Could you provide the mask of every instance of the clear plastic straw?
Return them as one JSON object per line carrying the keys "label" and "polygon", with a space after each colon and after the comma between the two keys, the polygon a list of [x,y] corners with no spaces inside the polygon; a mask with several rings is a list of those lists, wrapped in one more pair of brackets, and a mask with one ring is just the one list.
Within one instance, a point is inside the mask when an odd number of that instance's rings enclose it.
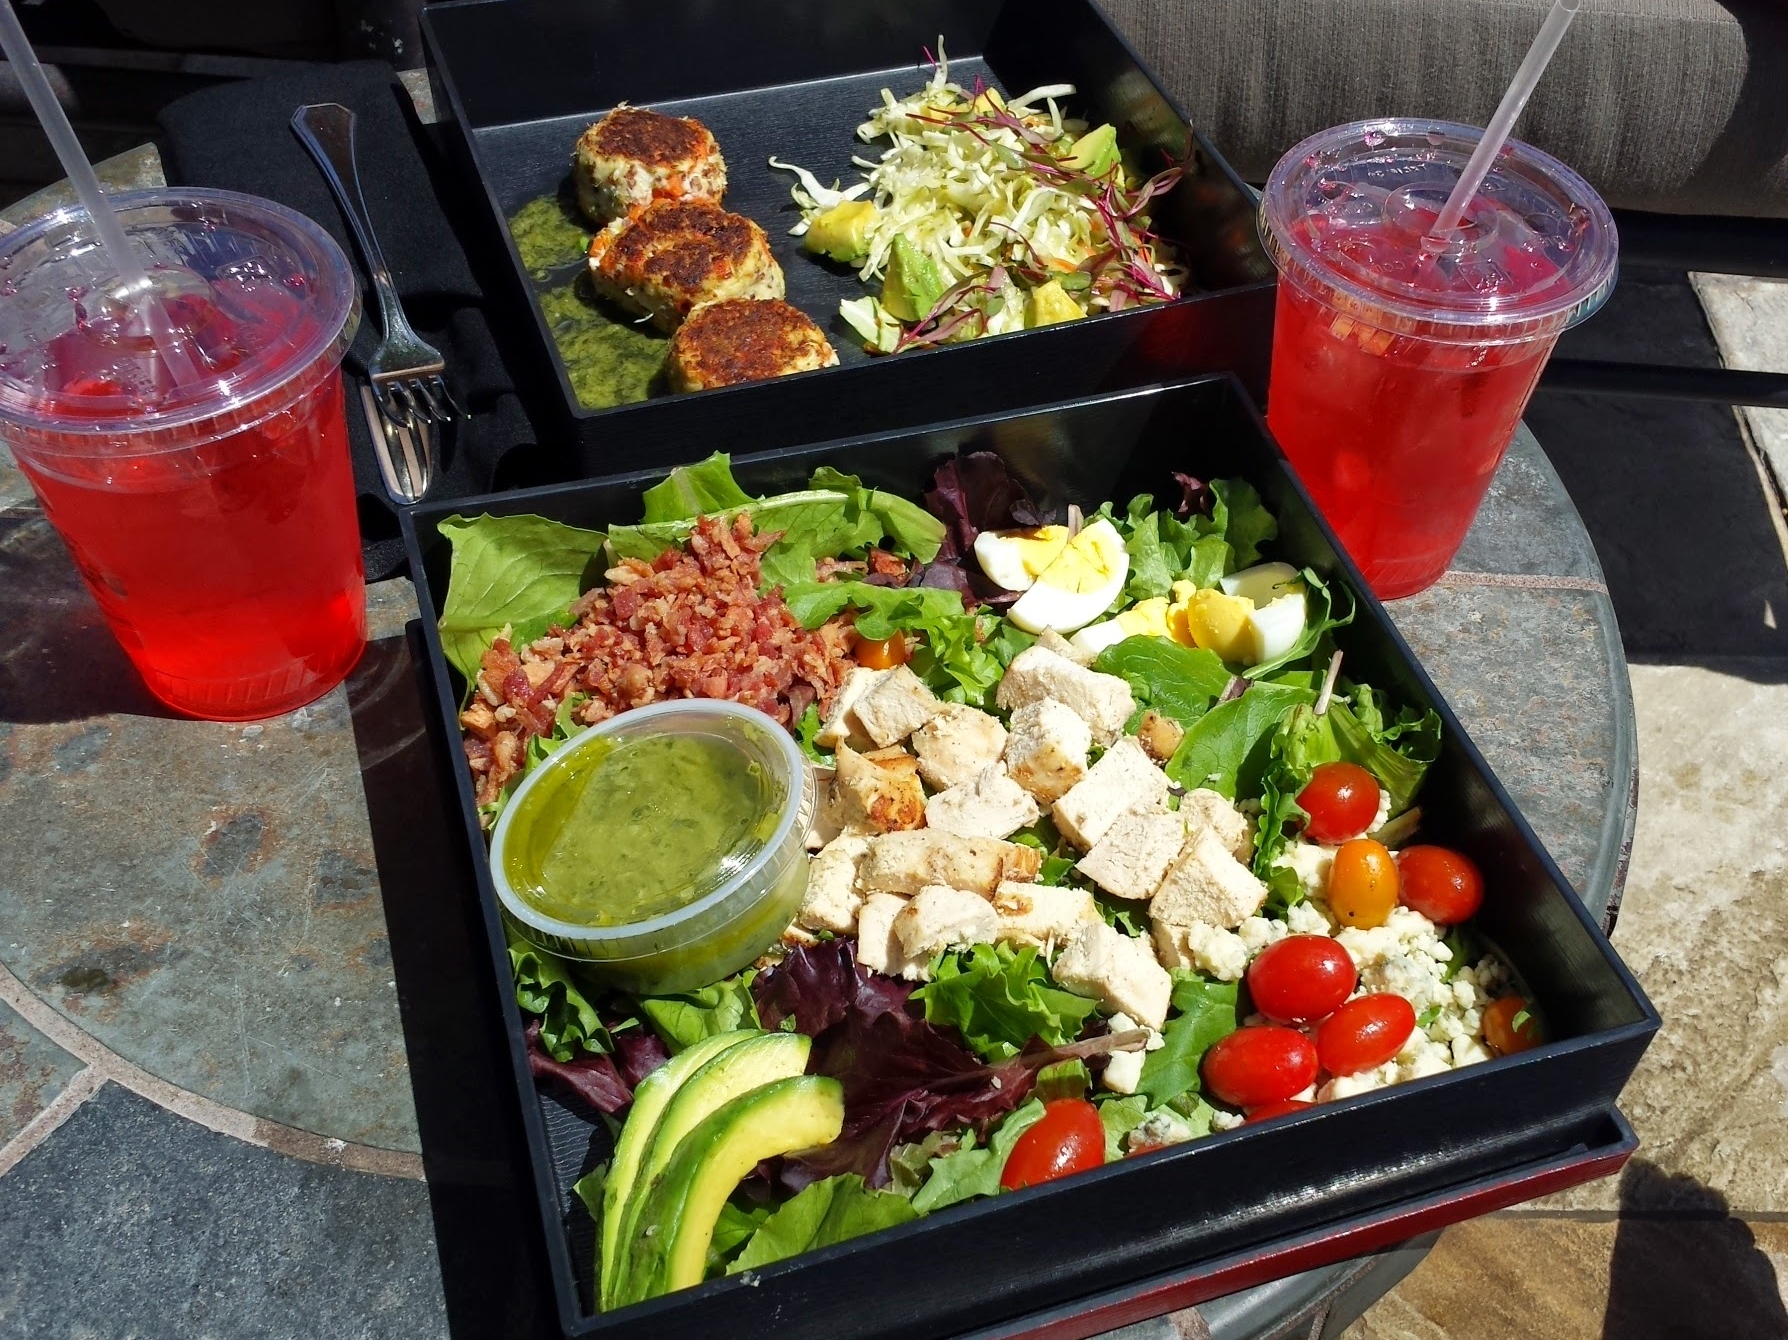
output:
{"label": "clear plastic straw", "polygon": [[1513,128],[1581,4],[1581,0],[1556,0],[1460,177],[1427,236],[1443,241],[1450,238],[1511,134]]}
{"label": "clear plastic straw", "polygon": [[69,122],[9,0],[0,0],[0,48],[6,55],[117,275],[119,285],[114,294],[137,312],[176,384],[196,382],[202,375],[185,347],[181,344],[145,270],[138,264],[121,224],[106,199],[92,167]]}

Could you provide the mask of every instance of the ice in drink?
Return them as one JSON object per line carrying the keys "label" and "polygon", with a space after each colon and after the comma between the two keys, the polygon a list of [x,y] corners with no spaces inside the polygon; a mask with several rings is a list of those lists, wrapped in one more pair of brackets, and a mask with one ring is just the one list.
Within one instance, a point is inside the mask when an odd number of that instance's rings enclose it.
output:
{"label": "ice in drink", "polygon": [[1594,191],[1555,159],[1513,141],[1498,161],[1454,237],[1437,241],[1427,235],[1476,140],[1476,130],[1448,123],[1389,121],[1343,126],[1302,143],[1276,165],[1261,205],[1262,236],[1280,269],[1267,419],[1276,439],[1375,591],[1386,599],[1415,593],[1439,579],[1461,544],[1560,331],[1600,307],[1614,282],[1616,241],[1612,220]]}
{"label": "ice in drink", "polygon": [[80,240],[78,221],[53,216],[0,246],[0,429],[123,647],[156,697],[183,712],[216,719],[249,719],[295,708],[334,687],[354,664],[366,642],[363,577],[339,363],[358,311],[348,263],[322,229],[281,207],[221,192],[120,198],[126,230],[147,244],[149,270],[185,366],[176,377],[137,313],[109,297],[102,263]]}

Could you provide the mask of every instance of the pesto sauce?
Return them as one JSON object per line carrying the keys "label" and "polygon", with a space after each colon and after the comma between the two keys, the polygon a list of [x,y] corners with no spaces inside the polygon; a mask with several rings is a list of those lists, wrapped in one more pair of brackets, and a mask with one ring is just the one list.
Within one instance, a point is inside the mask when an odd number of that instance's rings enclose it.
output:
{"label": "pesto sauce", "polygon": [[515,893],[547,916],[578,925],[596,927],[628,925],[672,912],[708,893],[742,868],[772,835],[778,820],[779,800],[759,765],[726,742],[695,734],[667,734],[624,741],[592,740],[538,783],[512,821],[504,851],[504,872]]}
{"label": "pesto sauce", "polygon": [[570,191],[563,188],[558,194],[542,196],[530,201],[508,218],[508,226],[524,266],[535,279],[545,279],[553,270],[583,263],[593,234],[578,209]]}
{"label": "pesto sauce", "polygon": [[645,324],[614,313],[596,299],[582,274],[574,282],[538,293],[538,300],[575,393],[585,408],[604,408],[641,401],[658,391],[668,337]]}

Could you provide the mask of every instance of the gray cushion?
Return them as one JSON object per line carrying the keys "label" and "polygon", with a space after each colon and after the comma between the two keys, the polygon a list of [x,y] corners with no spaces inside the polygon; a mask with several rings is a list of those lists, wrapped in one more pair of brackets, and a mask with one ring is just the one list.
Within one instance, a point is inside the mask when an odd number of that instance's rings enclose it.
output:
{"label": "gray cushion", "polygon": [[[1283,151],[1317,129],[1378,115],[1434,116],[1481,125],[1488,120],[1551,0],[1100,0],[1108,12],[1186,112],[1246,178],[1259,182]],[[1579,170],[1617,207],[1673,212],[1788,217],[1788,4],[1773,0],[1586,0],[1515,132]]]}

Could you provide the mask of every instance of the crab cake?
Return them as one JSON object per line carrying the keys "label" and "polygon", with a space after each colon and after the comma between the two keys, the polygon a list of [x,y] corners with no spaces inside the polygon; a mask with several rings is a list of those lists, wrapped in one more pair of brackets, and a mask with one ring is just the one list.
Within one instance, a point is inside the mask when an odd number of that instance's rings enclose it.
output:
{"label": "crab cake", "polygon": [[740,298],[711,302],[696,308],[670,340],[666,361],[667,380],[675,391],[691,391],[721,387],[837,365],[839,358],[819,327],[801,311],[781,300]]}
{"label": "crab cake", "polygon": [[700,199],[718,203],[726,190],[726,167],[716,140],[704,125],[694,119],[673,117],[645,109],[621,106],[590,126],[578,139],[573,153],[573,178],[579,206],[598,226],[629,216],[658,199]]}
{"label": "crab cake", "polygon": [[652,203],[631,220],[618,220],[595,237],[588,252],[593,286],[597,293],[650,317],[657,328],[671,332],[698,304],[734,298],[782,298],[786,283],[764,230],[752,221],[705,201],[667,200]]}

